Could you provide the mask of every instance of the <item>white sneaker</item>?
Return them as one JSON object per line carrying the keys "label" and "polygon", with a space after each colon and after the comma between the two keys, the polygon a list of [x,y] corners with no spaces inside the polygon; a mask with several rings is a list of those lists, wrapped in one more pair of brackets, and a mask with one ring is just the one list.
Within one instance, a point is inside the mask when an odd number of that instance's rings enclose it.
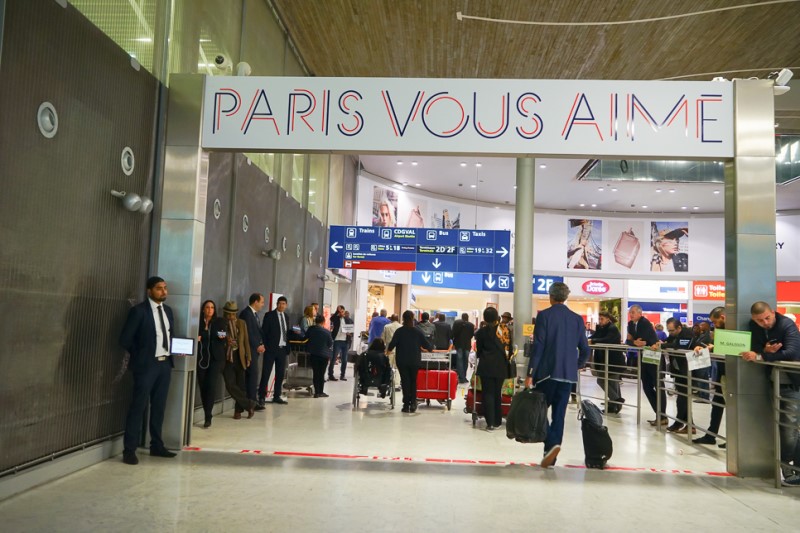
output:
{"label": "white sneaker", "polygon": [[543,468],[549,468],[553,466],[560,451],[560,445],[554,445],[550,450],[546,451],[543,458],[540,466]]}

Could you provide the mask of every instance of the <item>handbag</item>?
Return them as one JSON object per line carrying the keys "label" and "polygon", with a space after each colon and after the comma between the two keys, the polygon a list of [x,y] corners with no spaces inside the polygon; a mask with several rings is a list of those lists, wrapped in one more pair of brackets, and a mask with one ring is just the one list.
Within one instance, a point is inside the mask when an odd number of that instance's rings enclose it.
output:
{"label": "handbag", "polygon": [[627,231],[622,231],[614,248],[614,258],[617,263],[629,269],[631,268],[640,250],[640,244],[639,240],[635,235],[632,228]]}
{"label": "handbag", "polygon": [[533,443],[542,442],[546,439],[549,425],[547,417],[547,404],[545,394],[534,389],[526,388],[513,396],[510,410],[507,417],[506,430],[506,437],[522,443]]}

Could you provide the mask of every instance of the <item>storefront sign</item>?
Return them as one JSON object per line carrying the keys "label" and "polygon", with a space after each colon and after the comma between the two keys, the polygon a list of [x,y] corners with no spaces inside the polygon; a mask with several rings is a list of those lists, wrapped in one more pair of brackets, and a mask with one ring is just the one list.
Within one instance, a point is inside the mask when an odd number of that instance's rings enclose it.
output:
{"label": "storefront sign", "polygon": [[389,152],[465,154],[560,154],[615,157],[733,157],[733,108],[732,83],[685,81],[440,79],[400,78],[250,77],[206,76],[204,92],[202,146],[208,150],[253,151],[385,153]]}
{"label": "storefront sign", "polygon": [[777,293],[777,301],[785,303],[792,302],[800,302],[800,282],[789,282],[783,281],[777,283],[776,291]]}
{"label": "storefront sign", "polygon": [[637,280],[628,280],[628,297],[631,299],[653,299],[683,301],[688,300],[688,281]]}
{"label": "storefront sign", "polygon": [[582,284],[582,288],[583,292],[593,295],[602,295],[608,293],[610,289],[610,285],[604,281],[600,280],[589,280]]}
{"label": "storefront sign", "polygon": [[751,347],[751,332],[722,329],[715,329],[714,336],[713,350],[715,354],[719,354],[737,356],[743,352],[750,351]]}
{"label": "storefront sign", "polygon": [[725,281],[693,281],[693,300],[725,300]]}

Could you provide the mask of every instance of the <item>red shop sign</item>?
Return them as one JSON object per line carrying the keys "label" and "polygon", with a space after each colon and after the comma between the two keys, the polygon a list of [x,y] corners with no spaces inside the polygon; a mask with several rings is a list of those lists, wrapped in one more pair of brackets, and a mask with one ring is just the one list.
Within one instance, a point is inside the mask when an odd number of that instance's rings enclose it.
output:
{"label": "red shop sign", "polygon": [[582,289],[585,293],[595,295],[600,295],[608,293],[610,290],[610,285],[604,281],[600,280],[590,280],[583,283]]}

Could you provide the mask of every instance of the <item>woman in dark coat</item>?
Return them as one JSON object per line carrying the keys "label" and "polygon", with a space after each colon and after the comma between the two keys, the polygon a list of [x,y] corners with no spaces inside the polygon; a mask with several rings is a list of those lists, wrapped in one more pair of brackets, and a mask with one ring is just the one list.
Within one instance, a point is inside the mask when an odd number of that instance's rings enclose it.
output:
{"label": "woman in dark coat", "polygon": [[421,348],[429,351],[433,350],[433,346],[422,332],[414,326],[414,313],[407,309],[402,316],[402,326],[395,332],[386,351],[396,350],[396,364],[400,375],[403,392],[403,404],[402,413],[412,413],[416,411],[417,380],[417,372],[421,364]]}
{"label": "woman in dark coat", "polygon": [[[625,368],[626,363],[625,352],[621,350],[613,350],[609,349],[608,386],[607,394],[610,401],[605,412],[612,413],[618,413],[623,406],[612,402],[620,402],[624,403],[625,399],[621,397],[620,386],[621,373]],[[589,339],[589,344],[622,344],[621,333],[615,324],[616,320],[609,312],[601,311],[599,315],[599,323],[594,333]],[[593,358],[594,362],[597,366],[595,373],[598,385],[605,390],[605,378],[606,348],[594,349]]]}
{"label": "woman in dark coat", "polygon": [[204,428],[208,428],[211,424],[213,406],[217,397],[219,378],[224,365],[226,348],[225,321],[216,315],[216,306],[214,300],[207,300],[202,303],[198,332],[197,380],[205,416]]}
{"label": "woman in dark coat", "polygon": [[489,307],[484,310],[483,315],[486,326],[482,327],[475,335],[477,366],[476,372],[481,382],[484,413],[488,430],[493,430],[501,427],[502,417],[501,389],[504,380],[508,378],[508,359],[509,355],[508,334],[502,330],[506,326],[499,324],[499,316],[496,308]]}

